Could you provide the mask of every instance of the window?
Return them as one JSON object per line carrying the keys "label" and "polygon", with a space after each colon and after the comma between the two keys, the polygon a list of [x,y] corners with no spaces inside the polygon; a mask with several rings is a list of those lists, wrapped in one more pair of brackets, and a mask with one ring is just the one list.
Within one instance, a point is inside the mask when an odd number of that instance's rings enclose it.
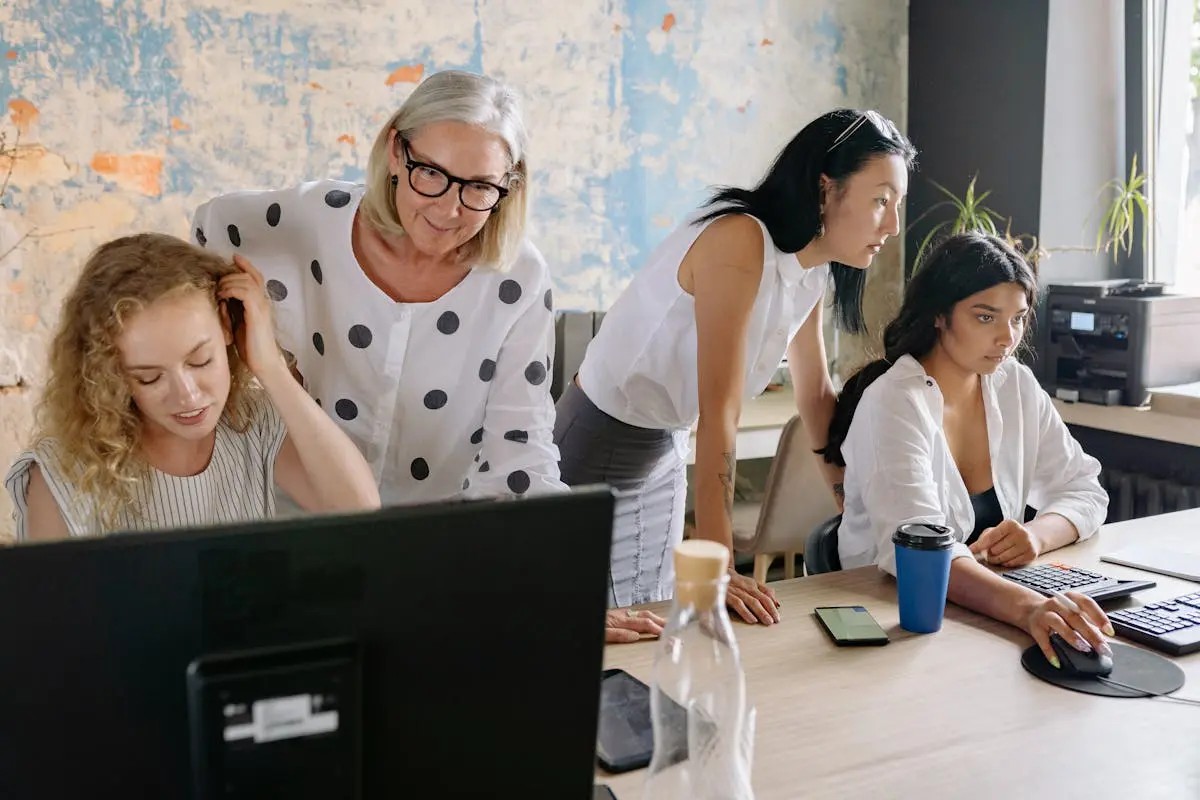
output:
{"label": "window", "polygon": [[1178,291],[1200,294],[1200,0],[1149,0],[1143,7],[1145,13],[1144,44],[1146,50],[1144,96],[1149,99],[1144,141],[1151,142],[1146,169],[1150,179],[1149,197],[1154,223],[1150,236],[1150,259],[1147,272],[1154,279],[1174,284]]}

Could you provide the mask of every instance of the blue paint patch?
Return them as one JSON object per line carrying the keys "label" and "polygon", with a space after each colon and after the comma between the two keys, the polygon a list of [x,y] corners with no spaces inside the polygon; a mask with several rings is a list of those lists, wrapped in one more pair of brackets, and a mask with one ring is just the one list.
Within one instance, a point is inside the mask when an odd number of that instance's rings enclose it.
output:
{"label": "blue paint patch", "polygon": [[[165,19],[165,5],[152,12],[150,4],[136,0],[72,0],[68,2],[23,3],[9,8],[12,20],[38,32],[27,41],[4,41],[5,49],[36,50],[43,54],[50,74],[29,76],[37,80],[94,81],[104,86],[119,87],[129,100],[128,113],[141,116],[142,142],[135,143],[134,148],[148,145],[167,130],[171,116],[177,116],[186,98],[182,89],[178,65],[172,60],[173,34]],[[0,90],[10,97],[16,93],[6,76]]]}
{"label": "blue paint patch", "polygon": [[[670,219],[673,228],[705,198],[705,185],[679,179],[673,164],[690,155],[678,153],[678,145],[686,116],[703,98],[697,75],[686,59],[678,59],[668,33],[668,43],[661,54],[656,54],[648,44],[647,33],[662,26],[663,18],[672,11],[666,0],[626,0],[625,9],[630,23],[623,33],[623,49],[618,72],[609,91],[615,106],[617,82],[629,124],[621,135],[625,148],[632,153],[629,165],[604,178],[586,181],[580,197],[586,203],[596,185],[602,190],[609,210],[603,222],[606,228],[605,239],[617,244],[613,263],[603,264],[598,256],[585,256],[584,266],[605,266],[621,277],[631,275],[671,229],[654,226],[656,215]],[[678,103],[669,103],[653,88],[663,84],[678,96]],[[707,3],[698,2],[693,9],[694,24],[703,24]],[[669,165],[665,174],[653,173],[646,164],[665,161]],[[642,136],[654,136],[653,144],[642,143]],[[696,154],[700,160],[711,158],[711,153]],[[703,139],[696,146],[705,147]]]}
{"label": "blue paint patch", "polygon": [[844,65],[839,64],[836,69],[836,74],[835,81],[844,96],[848,94],[848,74],[847,69]]}
{"label": "blue paint patch", "polygon": [[823,40],[814,48],[813,57],[815,63],[832,60],[835,54],[841,51],[844,43],[844,29],[834,17],[830,11],[826,10],[812,27],[812,32],[819,38]]}

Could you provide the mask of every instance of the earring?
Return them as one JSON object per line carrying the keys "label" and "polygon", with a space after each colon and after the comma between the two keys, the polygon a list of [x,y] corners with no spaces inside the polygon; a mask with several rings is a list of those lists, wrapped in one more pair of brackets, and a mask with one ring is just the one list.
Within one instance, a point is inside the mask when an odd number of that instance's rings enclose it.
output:
{"label": "earring", "polygon": [[820,218],[818,230],[816,236],[819,239],[824,237],[825,233],[825,226],[823,216]]}
{"label": "earring", "polygon": [[393,174],[390,179],[391,184],[394,189],[398,187],[399,180],[398,175]]}

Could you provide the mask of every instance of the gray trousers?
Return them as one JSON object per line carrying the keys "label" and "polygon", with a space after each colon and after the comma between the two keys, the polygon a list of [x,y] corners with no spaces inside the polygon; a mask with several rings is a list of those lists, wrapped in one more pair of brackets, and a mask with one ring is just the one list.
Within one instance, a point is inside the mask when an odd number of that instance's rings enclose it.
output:
{"label": "gray trousers", "polygon": [[668,599],[673,595],[674,579],[673,548],[683,537],[686,494],[686,461],[677,444],[678,432],[636,427],[620,421],[599,410],[572,379],[557,404],[554,440],[560,452],[561,479],[570,486],[604,483],[612,487],[616,500],[609,578],[609,607],[619,607]]}

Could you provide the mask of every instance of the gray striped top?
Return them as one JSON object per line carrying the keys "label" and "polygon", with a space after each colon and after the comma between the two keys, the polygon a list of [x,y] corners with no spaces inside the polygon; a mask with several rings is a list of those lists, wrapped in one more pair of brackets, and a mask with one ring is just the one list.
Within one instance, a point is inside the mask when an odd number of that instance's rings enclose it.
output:
{"label": "gray striped top", "polygon": [[120,509],[116,525],[105,530],[94,510],[96,505],[81,495],[59,460],[59,442],[45,438],[20,455],[4,479],[5,486],[13,499],[17,541],[27,539],[26,520],[30,468],[38,464],[72,536],[93,536],[119,531],[146,531],[256,520],[275,515],[274,462],[287,432],[282,419],[265,393],[255,391],[250,397],[251,422],[244,434],[235,430],[224,414],[215,430],[215,445],[211,461],[205,469],[195,476],[179,477],[151,468],[135,490],[133,507]]}

